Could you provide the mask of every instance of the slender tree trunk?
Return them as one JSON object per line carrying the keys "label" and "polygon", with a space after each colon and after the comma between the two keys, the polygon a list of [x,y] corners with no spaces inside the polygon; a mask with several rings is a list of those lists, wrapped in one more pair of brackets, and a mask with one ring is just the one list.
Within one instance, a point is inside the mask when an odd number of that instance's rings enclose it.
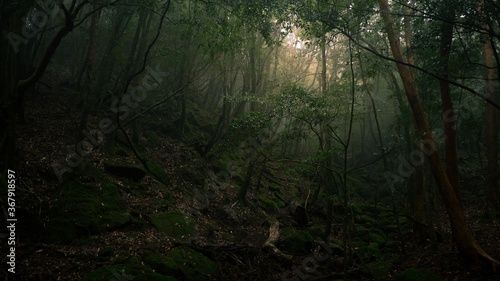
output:
{"label": "slender tree trunk", "polygon": [[456,119],[453,111],[453,107],[450,84],[445,80],[449,80],[449,59],[451,51],[453,32],[453,22],[455,19],[455,11],[452,9],[444,8],[444,13],[443,18],[448,19],[442,23],[441,30],[440,55],[442,70],[441,77],[444,79],[439,81],[440,85],[441,101],[445,135],[445,149],[446,169],[447,175],[457,198],[461,203],[461,191],[459,177],[457,148],[456,125]]}
{"label": "slender tree trunk", "polygon": [[[413,188],[412,213],[415,220],[421,222],[424,220],[424,212],[426,192],[425,191],[425,169],[424,165],[417,165],[414,167],[413,180]],[[416,60],[415,55],[412,49],[412,33],[411,14],[412,12],[410,7],[405,7],[404,24],[405,43],[407,50],[407,62],[414,65]],[[417,240],[421,239],[424,231],[421,224],[414,223],[413,228]],[[412,83],[415,83],[415,73],[413,69],[410,69],[412,79]],[[413,148],[423,153],[422,147],[418,144]],[[408,143],[408,149],[411,149],[409,141]],[[409,127],[406,129],[409,135]],[[417,131],[415,135],[419,135]],[[402,100],[401,96],[399,95],[400,99]],[[407,142],[409,139],[408,135]]]}
{"label": "slender tree trunk", "polygon": [[240,188],[239,192],[238,193],[238,200],[244,204],[246,203],[246,197],[249,187],[250,189],[251,184],[251,180],[253,176],[257,162],[257,160],[253,159],[248,163],[246,174],[245,177],[243,184]]}
{"label": "slender tree trunk", "polygon": [[[87,54],[86,70],[85,81],[85,86],[84,84],[86,90],[83,94],[82,101],[83,101],[82,108],[82,113],[80,123],[79,131],[86,129],[87,125],[87,119],[91,109],[91,104],[93,100],[92,95],[93,97],[92,85],[93,81],[94,69],[96,58],[97,33],[98,29],[98,23],[100,19],[100,10],[92,14],[91,22],[89,38],[89,44]],[[76,140],[81,139],[82,135],[78,135]]]}
{"label": "slender tree trunk", "polygon": [[[492,258],[480,248],[467,224],[463,209],[446,174],[445,170],[440,160],[440,156],[435,142],[416,87],[412,82],[412,75],[409,67],[397,62],[398,71],[402,80],[407,98],[411,107],[418,133],[418,137],[422,140],[425,153],[448,214],[450,219],[451,229],[454,235],[456,244],[460,254],[467,266],[472,269],[479,269],[487,267],[494,268],[500,268],[500,263]],[[404,61],[401,53],[400,46],[393,19],[388,4],[388,0],[378,0],[379,4],[394,59],[398,61]]]}
{"label": "slender tree trunk", "polygon": [[[488,102],[486,112],[486,133],[487,155],[487,188],[486,192],[490,207],[494,211],[500,211],[500,202],[497,195],[498,171],[498,150],[497,145],[498,135],[497,124],[498,122],[496,109]],[[483,51],[484,61],[486,68],[486,89],[488,98],[494,102],[497,98],[496,94],[495,79],[496,77],[494,61],[493,62],[494,52],[491,39],[489,35],[485,35],[483,43]],[[484,0],[480,0],[480,11],[483,15],[485,21],[487,21],[487,12],[485,8]],[[489,31],[489,25],[485,23],[484,28]]]}

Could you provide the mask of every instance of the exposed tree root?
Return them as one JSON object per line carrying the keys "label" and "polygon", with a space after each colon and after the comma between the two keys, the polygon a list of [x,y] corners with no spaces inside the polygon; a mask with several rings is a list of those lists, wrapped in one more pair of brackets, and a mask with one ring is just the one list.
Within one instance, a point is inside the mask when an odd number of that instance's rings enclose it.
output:
{"label": "exposed tree root", "polygon": [[275,244],[278,240],[280,235],[279,230],[279,225],[278,221],[274,221],[271,225],[269,229],[269,235],[268,239],[264,242],[263,248],[268,249],[269,249],[271,253],[275,255],[276,257],[289,261],[293,258],[293,256],[285,254],[278,249],[275,245]]}

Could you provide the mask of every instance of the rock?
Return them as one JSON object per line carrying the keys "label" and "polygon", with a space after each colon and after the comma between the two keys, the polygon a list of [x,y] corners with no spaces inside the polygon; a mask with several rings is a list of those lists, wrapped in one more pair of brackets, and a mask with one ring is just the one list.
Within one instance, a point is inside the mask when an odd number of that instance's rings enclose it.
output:
{"label": "rock", "polygon": [[146,264],[151,267],[157,272],[163,274],[177,276],[180,280],[195,281],[200,281],[209,280],[211,276],[217,275],[217,265],[207,257],[196,251],[186,246],[180,246],[172,249],[165,255],[155,253],[146,255],[143,259]]}
{"label": "rock", "polygon": [[393,260],[389,259],[387,260],[375,261],[362,266],[361,271],[365,274],[370,276],[377,280],[382,279],[388,276],[389,271],[394,267],[394,263]]}
{"label": "rock", "polygon": [[147,280],[164,281],[177,281],[176,277],[161,274],[154,271],[154,269],[149,266],[145,265],[140,261],[136,258],[131,258],[120,263],[109,265],[104,266],[93,271],[84,276],[79,280],[86,281],[97,281],[120,280],[149,281]]}
{"label": "rock", "polygon": [[43,240],[50,242],[65,243],[94,234],[117,229],[126,225],[131,221],[130,215],[126,210],[124,203],[117,187],[110,183],[102,184],[100,187],[92,184],[84,184],[75,181],[71,181],[61,186],[61,193],[56,201],[50,211],[51,220],[47,223],[46,230]]}
{"label": "rock", "polygon": [[190,216],[177,212],[163,212],[154,214],[148,216],[150,222],[160,231],[171,237],[184,242],[189,242],[197,237],[196,229],[195,229],[193,220]]}
{"label": "rock", "polygon": [[309,252],[313,247],[314,239],[310,233],[306,230],[299,230],[291,227],[287,227],[282,229],[282,230],[279,242],[279,248],[290,253],[299,254]]}

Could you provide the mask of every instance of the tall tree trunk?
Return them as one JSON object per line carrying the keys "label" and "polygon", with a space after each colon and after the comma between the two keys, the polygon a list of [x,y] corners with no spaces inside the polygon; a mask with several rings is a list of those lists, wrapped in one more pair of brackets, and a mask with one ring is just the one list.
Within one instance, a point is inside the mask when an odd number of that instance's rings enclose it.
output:
{"label": "tall tree trunk", "polygon": [[[331,170],[332,170],[332,160],[330,155],[331,149],[331,139],[329,135],[328,126],[326,121],[325,124],[322,124],[322,130],[321,134],[323,141],[324,145],[322,148],[322,152],[328,154],[324,161],[322,171],[322,182],[325,188],[326,192],[328,196],[327,203],[327,214],[325,230],[325,241],[329,243],[329,239],[331,232],[331,226],[333,222],[333,211],[334,181]],[[321,65],[321,73],[320,77],[321,93],[325,97],[327,93],[327,84],[326,43],[326,35],[323,35],[320,39]],[[347,212],[347,209],[344,210]]]}
{"label": "tall tree trunk", "polygon": [[[486,192],[490,207],[494,211],[500,211],[500,202],[497,195],[498,171],[498,156],[497,141],[498,137],[497,124],[497,114],[496,109],[488,102],[486,112],[486,133],[487,155],[487,188]],[[494,57],[494,52],[491,39],[489,35],[485,35],[483,45],[483,51],[484,61],[486,68],[486,89],[488,98],[493,101],[497,100],[495,85],[495,67],[493,59]],[[484,0],[480,0],[480,11],[484,17],[484,21],[488,21]],[[489,31],[489,24],[484,25],[485,30]]]}
{"label": "tall tree trunk", "polygon": [[457,198],[461,203],[461,191],[459,179],[457,148],[456,125],[455,115],[453,111],[453,105],[451,95],[451,90],[450,85],[447,81],[449,78],[449,59],[451,51],[453,32],[453,23],[455,19],[455,12],[452,8],[444,7],[442,17],[446,19],[442,24],[441,29],[440,56],[442,71],[441,76],[443,79],[439,81],[440,85],[441,101],[445,135],[445,149],[446,169],[447,175]]}
{"label": "tall tree trunk", "polygon": [[[413,181],[412,215],[415,220],[421,222],[424,220],[424,209],[426,201],[425,199],[426,195],[425,190],[425,169],[423,164],[414,166]],[[405,43],[407,50],[407,62],[414,65],[416,60],[415,55],[412,49],[412,28],[411,19],[412,15],[411,7],[407,6],[404,13],[404,25]],[[413,228],[417,241],[421,239],[424,231],[421,224],[414,223]],[[412,83],[415,83],[415,73],[413,69],[410,69],[412,77]],[[422,147],[418,144],[413,148],[423,153]],[[412,149],[411,148],[408,142],[408,149]],[[415,133],[418,137],[418,132]],[[401,98],[401,96],[397,95]]]}
{"label": "tall tree trunk", "polygon": [[[87,54],[86,70],[85,81],[85,86],[84,84],[86,90],[82,98],[83,103],[82,108],[82,113],[80,123],[79,131],[86,129],[87,125],[87,119],[91,109],[91,105],[93,101],[93,97],[92,85],[93,81],[94,69],[96,58],[97,33],[98,29],[98,24],[100,17],[100,9],[92,15],[91,22],[89,38],[89,44]],[[76,140],[81,139],[82,135],[78,135]]]}
{"label": "tall tree trunk", "polygon": [[[3,88],[0,92],[0,129],[0,167],[0,180],[4,181],[7,174],[7,169],[16,169],[16,135],[17,121],[15,109],[16,89],[19,62],[16,54],[21,44],[15,46],[9,41],[8,36],[16,36],[21,30],[22,21],[19,19],[26,14],[36,1],[29,1],[19,2],[19,5],[12,5],[8,2],[0,2],[0,29],[2,33],[8,35],[0,37],[0,84]],[[3,197],[0,201],[3,202]]]}
{"label": "tall tree trunk", "polygon": [[[397,62],[397,68],[404,85],[405,93],[411,107],[418,133],[418,137],[422,140],[429,164],[440,193],[449,216],[451,228],[460,254],[467,266],[472,269],[481,269],[486,267],[495,268],[500,268],[500,263],[492,258],[480,248],[467,224],[463,210],[446,174],[445,170],[441,162],[439,153],[416,87],[412,82],[412,75],[409,67]],[[398,37],[394,23],[387,0],[378,0],[382,16],[388,36],[391,51],[395,60],[403,62],[403,57],[401,51]]]}

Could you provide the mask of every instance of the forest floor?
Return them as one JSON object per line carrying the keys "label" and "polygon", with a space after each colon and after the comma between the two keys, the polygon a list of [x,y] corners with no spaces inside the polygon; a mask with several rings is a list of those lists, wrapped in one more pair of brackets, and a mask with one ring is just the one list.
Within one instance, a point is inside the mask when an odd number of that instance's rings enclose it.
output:
{"label": "forest floor", "polygon": [[[224,189],[224,195],[213,197],[208,207],[198,208],[192,197],[183,191],[190,188],[182,174],[191,164],[185,162],[184,145],[179,142],[163,140],[160,151],[149,151],[153,154],[169,154],[157,157],[172,180],[171,190],[174,202],[168,209],[189,213],[194,218],[197,229],[212,229],[201,232],[191,244],[211,257],[218,264],[219,274],[212,280],[287,280],[284,273],[301,263],[312,254],[297,255],[290,261],[281,259],[261,247],[269,236],[269,227],[252,205],[254,194],[250,194],[250,205],[228,204],[226,198],[236,198],[236,190],[231,182]],[[25,238],[28,234],[18,233],[19,240],[17,262],[18,275],[6,277],[6,272],[2,271],[1,280],[78,280],[86,274],[109,263],[114,257],[139,255],[152,248],[161,253],[166,253],[179,243],[159,231],[151,223],[146,222],[139,225],[129,225],[122,228],[93,235],[81,243],[49,243],[30,238],[29,242]],[[51,168],[55,161],[66,158],[66,151],[61,148],[73,142],[68,136],[76,136],[77,112],[63,109],[73,107],[67,100],[56,96],[39,94],[28,101],[25,122],[18,131],[19,151],[19,164],[16,172],[20,178],[18,201],[21,207],[24,199],[40,212],[40,229],[23,229],[27,231],[43,232],[44,224],[51,219],[43,214],[57,201],[58,182]],[[400,261],[386,276],[377,280],[394,280],[397,274],[407,268],[427,269],[446,280],[471,281],[500,280],[500,274],[491,272],[470,272],[462,267],[456,250],[452,245],[447,216],[443,209],[435,219],[444,240],[435,250],[429,246],[408,247],[406,255],[400,254]],[[494,258],[500,259],[500,219],[484,219],[485,199],[482,192],[483,180],[476,179],[464,181],[464,204],[468,220],[480,245]],[[140,214],[152,208],[151,197],[164,196],[153,189],[147,189],[143,194],[123,193],[123,198],[131,214]],[[343,268],[329,269],[339,274],[326,277],[311,275],[307,280],[328,280],[341,279]],[[102,162],[107,156],[96,150],[91,157]],[[374,280],[359,273],[353,280]],[[322,224],[322,219],[312,218],[315,223]],[[155,181],[147,175],[144,181]],[[117,185],[122,184],[119,179],[113,178]],[[7,250],[2,240],[1,251]],[[19,217],[19,225],[23,225],[23,218]]]}

